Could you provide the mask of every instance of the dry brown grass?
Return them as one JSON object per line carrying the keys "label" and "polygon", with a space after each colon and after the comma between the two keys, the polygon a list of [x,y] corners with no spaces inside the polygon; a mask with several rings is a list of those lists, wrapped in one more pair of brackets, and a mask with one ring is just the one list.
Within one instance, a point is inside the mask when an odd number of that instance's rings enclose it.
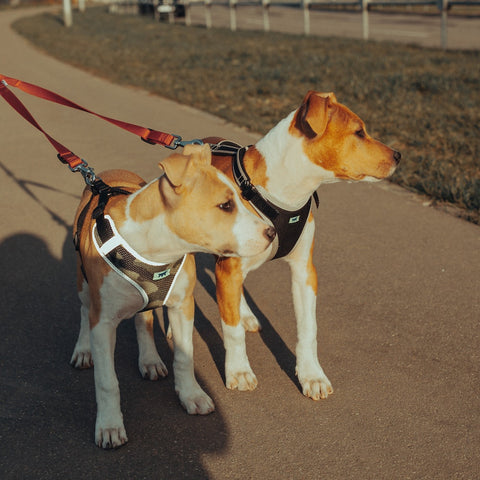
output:
{"label": "dry brown grass", "polygon": [[57,16],[50,14],[22,19],[14,27],[39,47],[60,59],[122,84],[133,85],[212,113],[262,134],[298,105],[307,90],[334,91],[339,100],[364,118],[371,133],[402,152],[403,160],[393,180],[399,184],[463,208],[464,216],[478,223],[480,216],[480,53],[429,49],[397,44],[255,32],[236,32],[156,23],[152,18],[108,15],[103,8],[90,8],[84,15],[77,14],[72,29],[63,29]]}

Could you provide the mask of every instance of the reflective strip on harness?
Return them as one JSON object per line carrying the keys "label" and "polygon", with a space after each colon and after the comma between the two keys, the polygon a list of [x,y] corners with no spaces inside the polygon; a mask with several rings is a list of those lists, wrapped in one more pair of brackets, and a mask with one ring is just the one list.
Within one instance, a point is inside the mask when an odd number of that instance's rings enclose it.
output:
{"label": "reflective strip on harness", "polygon": [[152,262],[142,257],[125,241],[116,228],[110,216],[105,215],[99,225],[95,222],[92,229],[92,237],[97,251],[112,269],[137,289],[143,299],[143,305],[140,311],[149,310],[163,306],[167,302],[178,275],[184,264],[186,255],[173,263],[167,264]]}

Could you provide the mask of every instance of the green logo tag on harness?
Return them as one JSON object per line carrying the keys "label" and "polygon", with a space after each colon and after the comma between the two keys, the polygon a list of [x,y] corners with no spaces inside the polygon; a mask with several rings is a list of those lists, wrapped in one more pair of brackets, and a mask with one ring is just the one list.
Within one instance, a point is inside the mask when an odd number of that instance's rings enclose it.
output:
{"label": "green logo tag on harness", "polygon": [[170,274],[170,269],[168,269],[163,271],[154,273],[153,276],[153,280],[160,280],[165,278],[169,276]]}
{"label": "green logo tag on harness", "polygon": [[300,219],[300,218],[299,214],[298,216],[291,217],[289,220],[289,224],[297,223]]}

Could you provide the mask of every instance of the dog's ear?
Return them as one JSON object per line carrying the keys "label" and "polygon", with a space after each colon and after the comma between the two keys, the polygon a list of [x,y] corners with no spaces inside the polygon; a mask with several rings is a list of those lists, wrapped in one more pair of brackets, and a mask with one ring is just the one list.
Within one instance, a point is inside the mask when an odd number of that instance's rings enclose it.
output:
{"label": "dog's ear", "polygon": [[175,188],[180,187],[184,183],[184,179],[190,163],[191,161],[191,157],[185,155],[174,153],[160,162],[159,166],[164,172],[165,176],[170,184]]}
{"label": "dog's ear", "polygon": [[199,165],[211,165],[211,150],[209,145],[207,144],[198,145],[194,144],[189,144],[184,147],[184,155],[191,155],[194,161]]}
{"label": "dog's ear", "polygon": [[299,131],[309,139],[314,138],[318,136],[322,136],[325,131],[327,125],[330,117],[329,111],[336,102],[336,96],[332,93],[320,93],[313,91],[309,91],[303,101],[296,113],[294,124]]}
{"label": "dog's ear", "polygon": [[159,167],[164,171],[166,177],[171,185],[176,189],[183,187],[187,187],[192,181],[196,170],[201,166],[207,166],[211,164],[211,153],[209,145],[192,145],[185,146],[183,154],[174,153],[159,163]]}

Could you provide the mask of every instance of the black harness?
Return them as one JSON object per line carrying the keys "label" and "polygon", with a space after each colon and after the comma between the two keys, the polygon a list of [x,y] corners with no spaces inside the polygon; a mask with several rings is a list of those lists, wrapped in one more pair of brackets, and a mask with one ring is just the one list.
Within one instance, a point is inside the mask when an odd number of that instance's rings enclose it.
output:
{"label": "black harness", "polygon": [[256,187],[251,183],[250,178],[246,172],[244,167],[243,160],[247,147],[243,147],[233,142],[227,141],[222,141],[217,144],[211,145],[212,155],[232,156],[232,170],[234,178],[241,191],[243,198],[251,203],[255,208],[258,211],[271,221],[277,232],[278,244],[277,250],[273,258],[282,258],[289,254],[295,247],[303,231],[314,202],[318,209],[319,202],[316,191],[305,205],[298,209],[293,211],[284,209],[275,204],[263,197]]}

